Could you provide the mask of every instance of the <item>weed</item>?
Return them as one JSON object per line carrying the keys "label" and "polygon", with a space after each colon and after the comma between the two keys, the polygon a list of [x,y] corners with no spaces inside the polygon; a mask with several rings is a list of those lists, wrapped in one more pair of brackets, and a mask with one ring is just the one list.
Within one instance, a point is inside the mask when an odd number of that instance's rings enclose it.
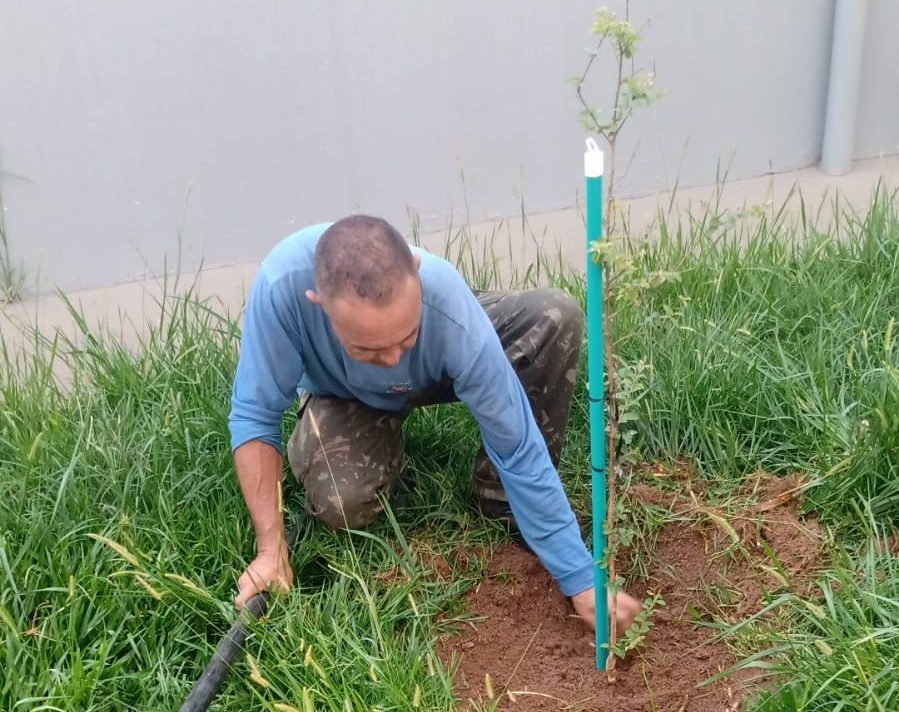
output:
{"label": "weed", "polygon": [[8,238],[5,218],[6,208],[0,192],[0,303],[17,301],[21,296],[26,280],[26,274],[22,266],[14,263],[10,255]]}

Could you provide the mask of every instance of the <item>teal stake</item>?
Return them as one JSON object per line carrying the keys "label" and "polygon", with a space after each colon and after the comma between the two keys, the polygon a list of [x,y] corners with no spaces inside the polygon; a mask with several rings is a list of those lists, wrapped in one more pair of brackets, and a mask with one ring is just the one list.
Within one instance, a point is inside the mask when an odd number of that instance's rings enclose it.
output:
{"label": "teal stake", "polygon": [[602,190],[603,156],[594,139],[588,138],[584,161],[586,183],[587,291],[587,327],[588,383],[590,426],[593,530],[594,581],[596,603],[596,662],[598,670],[604,670],[608,651],[609,629],[607,569],[603,565],[607,544],[605,525],[607,515],[606,474],[607,469],[605,419],[603,300],[603,267],[594,257],[594,249],[603,235],[603,195]]}

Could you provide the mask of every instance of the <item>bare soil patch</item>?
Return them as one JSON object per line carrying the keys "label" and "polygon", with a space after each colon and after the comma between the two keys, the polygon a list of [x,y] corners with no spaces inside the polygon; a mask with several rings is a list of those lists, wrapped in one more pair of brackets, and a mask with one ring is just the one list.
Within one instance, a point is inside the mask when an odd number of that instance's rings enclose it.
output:
{"label": "bare soil patch", "polygon": [[751,676],[745,672],[700,688],[700,684],[736,662],[725,644],[711,641],[717,632],[706,624],[714,618],[735,622],[760,610],[766,593],[788,589],[805,592],[821,566],[820,533],[815,521],[801,519],[797,511],[802,488],[799,479],[762,476],[753,485],[757,504],[739,515],[726,517],[694,496],[673,495],[645,485],[633,486],[627,496],[664,507],[683,515],[683,521],[667,522],[658,534],[656,550],[648,581],[628,587],[633,595],[644,596],[648,590],[662,594],[667,605],[653,614],[654,625],[643,648],[617,663],[617,682],[609,684],[605,673],[596,670],[593,638],[535,557],[514,544],[496,550],[484,581],[467,595],[467,603],[477,620],[458,634],[442,638],[438,650],[444,662],[459,659],[456,688],[461,710],[489,709],[493,699],[501,710],[594,710],[682,712],[695,711],[723,712],[741,710]]}

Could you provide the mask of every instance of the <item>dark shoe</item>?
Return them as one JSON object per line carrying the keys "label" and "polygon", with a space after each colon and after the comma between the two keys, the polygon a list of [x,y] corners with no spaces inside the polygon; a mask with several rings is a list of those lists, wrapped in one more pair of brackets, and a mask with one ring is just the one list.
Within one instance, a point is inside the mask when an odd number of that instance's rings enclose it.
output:
{"label": "dark shoe", "polygon": [[484,517],[498,522],[504,525],[508,531],[512,541],[529,552],[534,553],[528,545],[523,536],[515,520],[510,506],[507,501],[491,499],[487,499],[475,496],[475,500],[478,507]]}

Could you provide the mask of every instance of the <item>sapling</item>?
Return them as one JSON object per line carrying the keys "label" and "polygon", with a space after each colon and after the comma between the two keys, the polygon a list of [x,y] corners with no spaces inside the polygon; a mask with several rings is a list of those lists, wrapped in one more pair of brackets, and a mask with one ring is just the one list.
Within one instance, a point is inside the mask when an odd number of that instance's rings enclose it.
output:
{"label": "sapling", "polygon": [[[655,85],[653,72],[636,69],[635,55],[641,37],[629,20],[629,3],[626,3],[625,19],[620,19],[605,6],[596,11],[591,31],[597,38],[595,46],[587,49],[588,59],[581,75],[573,79],[577,97],[583,108],[580,115],[582,125],[590,132],[598,134],[608,146],[608,176],[606,192],[607,209],[603,211],[605,223],[603,232],[607,239],[595,241],[596,247],[590,257],[604,265],[603,294],[604,347],[607,379],[606,392],[608,407],[607,489],[609,518],[604,524],[608,541],[608,576],[611,606],[609,647],[614,652],[616,643],[616,593],[621,587],[615,571],[613,528],[608,524],[615,519],[616,492],[615,483],[617,471],[616,460],[619,428],[622,418],[618,405],[618,383],[611,327],[613,287],[616,265],[622,263],[622,255],[615,252],[616,210],[614,201],[616,152],[619,135],[637,108],[649,104],[662,95]],[[598,58],[609,55],[603,53],[604,47],[609,48],[613,62],[617,69],[613,98],[610,109],[589,103],[585,95],[585,83]],[[606,672],[611,683],[615,681],[615,656],[610,653]]]}

